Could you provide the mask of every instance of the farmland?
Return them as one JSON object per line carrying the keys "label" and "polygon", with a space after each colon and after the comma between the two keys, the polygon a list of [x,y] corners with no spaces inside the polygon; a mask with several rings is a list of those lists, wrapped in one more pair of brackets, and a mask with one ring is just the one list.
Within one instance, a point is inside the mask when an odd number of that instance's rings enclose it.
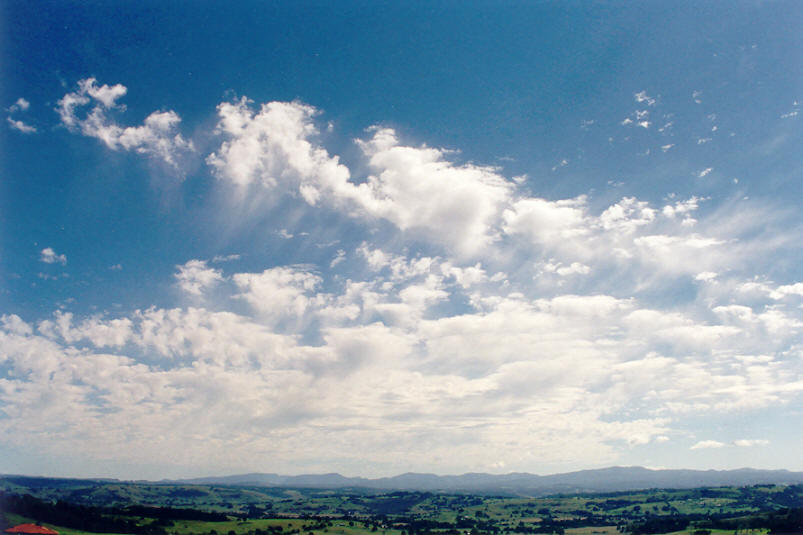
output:
{"label": "farmland", "polygon": [[88,481],[8,477],[0,479],[6,526],[30,520],[52,526],[64,535],[82,535],[86,533],[124,533],[150,535],[451,535],[463,534],[518,535],[549,533],[572,535],[612,535],[616,533],[712,533],[744,534],[781,533],[797,526],[803,506],[803,485],[763,485],[686,489],[658,489],[608,493],[529,496],[410,491],[380,491],[356,488],[336,489],[284,488],[214,485],[188,485],[102,481]]}

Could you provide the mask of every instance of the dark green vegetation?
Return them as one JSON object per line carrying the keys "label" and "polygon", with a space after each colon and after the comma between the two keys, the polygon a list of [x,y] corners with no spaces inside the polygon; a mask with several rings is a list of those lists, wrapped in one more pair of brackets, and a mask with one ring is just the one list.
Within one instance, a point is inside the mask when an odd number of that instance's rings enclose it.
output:
{"label": "dark green vegetation", "polygon": [[803,485],[764,485],[687,489],[659,489],[625,492],[544,496],[484,495],[413,491],[384,491],[354,488],[325,490],[213,485],[188,485],[14,477],[0,478],[0,505],[6,524],[33,520],[50,524],[66,535],[85,533],[119,533],[147,535],[376,535],[440,535],[565,533],[569,535],[614,534],[618,532],[641,534],[682,532],[700,535],[724,533],[784,533],[803,532]]}

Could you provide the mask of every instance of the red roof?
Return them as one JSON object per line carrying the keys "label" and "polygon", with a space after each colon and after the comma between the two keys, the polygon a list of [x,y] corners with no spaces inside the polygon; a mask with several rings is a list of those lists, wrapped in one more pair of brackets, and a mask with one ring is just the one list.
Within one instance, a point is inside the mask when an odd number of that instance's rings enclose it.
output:
{"label": "red roof", "polygon": [[34,534],[37,535],[58,535],[58,532],[48,528],[39,525],[28,523],[24,523],[5,530],[6,533]]}

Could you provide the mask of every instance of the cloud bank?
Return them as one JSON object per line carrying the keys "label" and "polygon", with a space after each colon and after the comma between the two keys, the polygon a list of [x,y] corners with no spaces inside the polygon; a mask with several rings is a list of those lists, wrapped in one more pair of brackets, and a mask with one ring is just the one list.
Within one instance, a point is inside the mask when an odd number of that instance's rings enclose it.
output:
{"label": "cloud bank", "polygon": [[[797,231],[763,233],[773,222],[756,203],[732,205],[693,195],[656,204],[628,195],[600,208],[588,194],[559,199],[534,196],[498,168],[460,161],[456,152],[405,141],[395,129],[374,126],[354,142],[361,158],[360,175],[324,146],[319,109],[297,101],[256,104],[245,98],[217,105],[216,147],[203,157],[217,187],[243,202],[288,203],[303,213],[325,213],[362,228],[359,246],[340,246],[321,264],[276,264],[240,269],[238,253],[187,259],[170,276],[177,295],[175,305],[81,317],[59,309],[45,318],[27,319],[13,313],[2,316],[0,364],[9,371],[0,378],[1,433],[14,448],[33,447],[56,457],[55,447],[85,459],[171,464],[180,450],[187,463],[213,470],[335,470],[358,473],[366,463],[382,474],[408,469],[448,472],[512,467],[533,470],[579,463],[588,466],[615,463],[625,451],[653,444],[683,443],[683,449],[725,448],[731,440],[694,437],[686,421],[754,412],[799,402],[803,385],[800,281],[773,282],[765,273],[765,251],[794,244]],[[127,88],[86,79],[58,102],[61,124],[81,135],[97,138],[112,150],[128,150],[174,165],[195,147],[179,133],[180,119],[173,111],[154,112],[139,126],[120,127],[114,119]],[[643,91],[635,94],[642,122],[659,100]],[[66,264],[66,257],[47,247],[40,252],[42,262]],[[309,234],[282,229],[265,229],[300,244]],[[737,447],[767,446],[766,439],[733,440]],[[703,205],[717,205],[700,215]]]}

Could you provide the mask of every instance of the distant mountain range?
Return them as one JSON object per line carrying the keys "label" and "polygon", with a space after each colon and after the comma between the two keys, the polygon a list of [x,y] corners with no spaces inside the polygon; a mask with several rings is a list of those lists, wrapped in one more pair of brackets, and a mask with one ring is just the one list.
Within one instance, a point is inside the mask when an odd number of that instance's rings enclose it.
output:
{"label": "distant mountain range", "polygon": [[439,476],[434,474],[408,473],[392,477],[372,479],[357,477],[345,477],[336,473],[313,475],[284,476],[270,473],[260,473],[163,481],[161,483],[185,484],[334,489],[359,488],[376,490],[437,491],[485,493],[509,493],[539,495],[559,493],[628,491],[652,488],[686,488],[724,486],[742,486],[760,484],[803,484],[803,472],[793,472],[785,470],[760,470],[747,468],[732,470],[654,470],[641,467],[612,467],[603,469],[587,470],[543,476],[526,473],[513,473],[501,475],[474,473],[452,476]]}

